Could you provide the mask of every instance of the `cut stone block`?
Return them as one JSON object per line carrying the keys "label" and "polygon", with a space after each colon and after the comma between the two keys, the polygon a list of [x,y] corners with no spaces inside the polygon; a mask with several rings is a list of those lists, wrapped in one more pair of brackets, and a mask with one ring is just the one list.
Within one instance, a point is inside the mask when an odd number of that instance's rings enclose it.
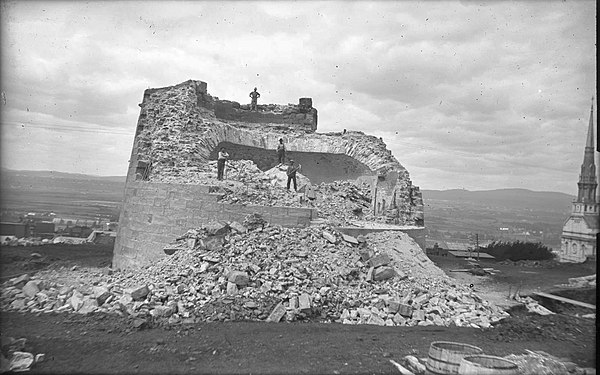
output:
{"label": "cut stone block", "polygon": [[225,234],[229,231],[229,226],[225,223],[217,221],[212,221],[205,225],[205,227],[207,231],[210,236],[217,236]]}
{"label": "cut stone block", "polygon": [[305,293],[304,293],[299,296],[298,301],[298,308],[301,312],[306,313],[310,313],[311,311],[311,300],[309,295]]}
{"label": "cut stone block", "polygon": [[413,308],[409,305],[405,304],[399,304],[398,313],[403,316],[406,317],[411,317],[413,312]]}
{"label": "cut stone block", "polygon": [[377,267],[384,266],[390,263],[391,260],[387,254],[383,253],[369,259],[369,264],[373,267]]}
{"label": "cut stone block", "polygon": [[337,238],[332,234],[326,231],[323,231],[322,234],[325,239],[331,243],[334,244],[337,242]]}
{"label": "cut stone block", "polygon": [[412,318],[418,321],[422,321],[425,320],[425,312],[422,310],[415,310],[414,312],[413,310]]}
{"label": "cut stone block", "polygon": [[279,302],[276,306],[271,313],[267,319],[268,322],[279,322],[286,312],[286,310],[283,304],[283,302]]}
{"label": "cut stone block", "polygon": [[343,234],[342,235],[343,240],[354,245],[358,245],[359,242],[358,241],[355,237]]}
{"label": "cut stone block", "polygon": [[397,275],[395,270],[393,268],[389,267],[379,267],[374,270],[373,275],[373,280],[376,281],[386,280],[387,279],[392,278]]}

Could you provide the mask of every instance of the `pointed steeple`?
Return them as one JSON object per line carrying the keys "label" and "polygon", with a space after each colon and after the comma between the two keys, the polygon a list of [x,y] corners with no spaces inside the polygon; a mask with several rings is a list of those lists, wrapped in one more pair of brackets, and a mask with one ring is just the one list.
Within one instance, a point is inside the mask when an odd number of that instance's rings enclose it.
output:
{"label": "pointed steeple", "polygon": [[595,204],[596,202],[596,193],[597,183],[595,170],[594,153],[593,121],[593,96],[592,99],[592,103],[590,117],[583,162],[581,166],[581,171],[578,186],[578,195],[577,202]]}
{"label": "pointed steeple", "polygon": [[[594,97],[592,97],[592,101],[590,115],[588,131],[586,143],[586,149],[589,148],[594,148],[593,127],[593,103]],[[592,160],[593,162],[593,157]]]}

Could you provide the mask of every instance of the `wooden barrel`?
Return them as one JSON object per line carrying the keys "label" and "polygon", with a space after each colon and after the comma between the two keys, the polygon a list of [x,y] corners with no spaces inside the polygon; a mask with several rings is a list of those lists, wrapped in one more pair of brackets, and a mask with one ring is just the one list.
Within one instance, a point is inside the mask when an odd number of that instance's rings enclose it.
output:
{"label": "wooden barrel", "polygon": [[467,344],[452,342],[439,341],[435,342],[432,342],[430,346],[426,367],[428,371],[434,374],[448,375],[449,374],[458,374],[458,371],[462,358],[466,356],[484,353],[481,348]]}
{"label": "wooden barrel", "polygon": [[516,375],[520,373],[517,364],[511,361],[498,357],[486,355],[471,355],[469,356],[465,356],[461,361],[458,372],[459,375]]}

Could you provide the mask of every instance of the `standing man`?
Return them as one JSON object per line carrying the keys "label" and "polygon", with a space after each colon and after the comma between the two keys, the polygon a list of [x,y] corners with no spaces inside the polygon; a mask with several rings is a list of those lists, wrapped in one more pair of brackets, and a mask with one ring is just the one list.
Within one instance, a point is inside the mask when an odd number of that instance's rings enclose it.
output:
{"label": "standing man", "polygon": [[285,147],[282,137],[281,139],[280,137],[279,142],[277,149],[278,161],[279,164],[277,165],[283,165],[285,162]]}
{"label": "standing man", "polygon": [[294,190],[297,191],[297,184],[296,173],[301,169],[301,165],[295,165],[294,160],[289,160],[289,165],[286,172],[288,177],[287,184],[287,190],[289,190],[291,181],[293,181],[294,186]]}
{"label": "standing man", "polygon": [[225,163],[229,156],[230,155],[226,152],[224,147],[221,147],[219,152],[218,154],[217,169],[218,167],[217,175],[217,179],[219,180],[223,180],[223,176],[225,165]]}
{"label": "standing man", "polygon": [[253,93],[252,91],[249,95],[251,98],[251,110],[255,111],[259,110],[257,108],[257,100],[260,96],[261,95],[257,92],[257,88],[255,86]]}

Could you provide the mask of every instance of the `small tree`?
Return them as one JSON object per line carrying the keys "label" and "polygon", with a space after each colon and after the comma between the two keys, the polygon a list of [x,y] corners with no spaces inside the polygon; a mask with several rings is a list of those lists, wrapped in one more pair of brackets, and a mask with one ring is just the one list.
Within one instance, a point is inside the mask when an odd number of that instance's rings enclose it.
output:
{"label": "small tree", "polygon": [[514,242],[503,242],[493,242],[485,248],[485,251],[499,260],[504,260],[509,259],[513,261],[524,260],[544,260],[553,259],[555,255],[550,249],[539,242],[535,243],[518,241]]}

